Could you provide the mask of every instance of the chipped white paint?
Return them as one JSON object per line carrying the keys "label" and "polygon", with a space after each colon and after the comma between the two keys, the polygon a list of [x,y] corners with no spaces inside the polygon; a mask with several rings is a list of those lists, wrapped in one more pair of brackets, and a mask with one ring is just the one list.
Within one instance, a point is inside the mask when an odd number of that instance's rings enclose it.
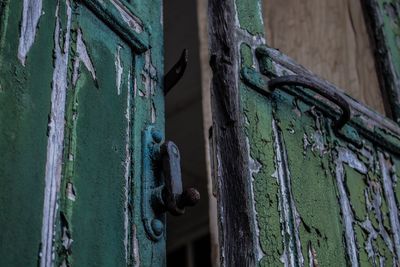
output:
{"label": "chipped white paint", "polygon": [[[321,121],[322,119],[320,115],[316,110],[315,106],[311,106],[310,112],[314,120],[316,130],[312,133],[312,140],[313,140],[311,149],[314,153],[314,151],[318,151],[319,152],[319,156],[322,157],[327,151],[325,144],[325,140],[323,131],[323,127],[321,127],[322,122]],[[297,109],[297,104],[296,107]]]}
{"label": "chipped white paint", "polygon": [[354,231],[353,227],[354,217],[347,194],[344,183],[345,175],[342,159],[336,154],[335,163],[336,167],[335,173],[337,185],[339,193],[339,201],[342,215],[342,219],[345,231],[345,237],[347,254],[353,267],[359,267],[358,259],[358,255]]}
{"label": "chipped white paint", "polygon": [[359,225],[368,233],[367,241],[365,243],[365,249],[369,258],[375,261],[377,255],[376,254],[373,247],[372,242],[378,237],[378,233],[377,233],[372,225],[372,224],[368,217],[367,220],[366,220]]}
{"label": "chipped white paint", "polygon": [[123,20],[137,33],[142,33],[143,31],[143,24],[138,17],[134,16],[126,7],[125,5],[118,0],[110,0],[112,4],[113,4],[120,14]]}
{"label": "chipped white paint", "polygon": [[145,64],[143,70],[141,74],[142,82],[145,92],[140,91],[139,89],[139,95],[143,97],[149,97],[150,95],[154,95],[155,91],[156,83],[156,70],[151,61],[151,54],[148,50],[145,54]]}
{"label": "chipped white paint", "polygon": [[316,251],[312,245],[311,241],[309,241],[308,248],[309,265],[309,267],[319,267],[318,261],[317,259],[317,255]]}
{"label": "chipped white paint", "polygon": [[68,228],[65,226],[63,226],[62,229],[62,237],[61,239],[63,248],[67,251],[70,250],[73,241],[74,240],[70,238],[70,234]]}
{"label": "chipped white paint", "polygon": [[76,56],[74,60],[73,71],[73,76],[72,78],[74,87],[79,77],[79,70],[80,62],[83,62],[84,65],[90,73],[94,81],[95,79],[96,81],[96,75],[94,67],[87,50],[87,48],[83,40],[83,37],[81,29],[78,29],[77,37],[76,50],[77,55]]}
{"label": "chipped white paint", "polygon": [[134,263],[134,267],[140,267],[140,261],[139,246],[139,242],[137,236],[137,232],[136,225],[134,224],[132,224],[132,234],[133,236],[132,241],[132,245],[133,251],[132,251]]}
{"label": "chipped white paint", "polygon": [[[239,44],[245,43],[251,47],[254,51],[258,46],[264,45],[266,43],[265,38],[261,35],[253,35],[248,32],[248,31],[241,28],[237,28],[236,31],[236,33],[240,41]],[[255,67],[255,65],[252,66]]]}
{"label": "chipped white paint", "polygon": [[120,46],[117,47],[117,52],[115,56],[115,60],[116,76],[116,80],[117,94],[120,95],[121,93],[121,85],[122,81],[123,67],[122,62],[120,56],[120,51],[122,47]]}
{"label": "chipped white paint", "polygon": [[[383,214],[381,209],[382,205],[382,191],[380,183],[374,181],[370,181],[367,188],[364,191],[364,195],[365,199],[366,207],[369,212],[374,214],[374,218],[378,223],[378,230],[373,226],[368,214],[365,220],[361,222],[357,222],[363,229],[367,235],[367,239],[365,243],[365,249],[368,255],[369,259],[373,261],[376,267],[383,262],[384,258],[378,253],[376,246],[374,243],[379,235],[385,243],[390,252],[394,254],[393,244],[391,238],[386,229],[384,225],[383,218]],[[379,258],[379,262],[375,261]]]}
{"label": "chipped white paint", "polygon": [[312,133],[313,142],[311,150],[314,151],[318,151],[321,157],[326,153],[324,136],[321,131],[318,130]]}
{"label": "chipped white paint", "polygon": [[255,232],[257,256],[257,260],[260,261],[264,256],[265,255],[262,249],[259,237],[260,235],[260,228],[257,217],[258,215],[255,205],[254,183],[255,178],[254,175],[258,174],[262,168],[262,164],[257,160],[253,158],[252,159],[250,148],[250,142],[248,137],[246,137],[246,144],[248,155],[249,169],[251,181],[250,186],[250,192],[251,196],[250,197],[252,204],[252,210],[253,220],[255,227]]}
{"label": "chipped white paint", "polygon": [[[64,134],[65,104],[66,99],[67,81],[68,63],[70,44],[71,20],[72,12],[69,0],[66,0],[65,3],[67,8],[66,29],[63,31],[60,27],[60,18],[59,16],[60,2],[58,2],[55,15],[56,19],[56,24],[54,36],[55,47],[54,48],[54,67],[52,84],[51,103],[51,107],[47,148],[47,156],[45,174],[45,183],[42,230],[42,235],[41,239],[42,247],[40,262],[40,267],[47,267],[52,266],[52,262],[54,258],[54,239],[58,193],[60,189],[62,162]],[[62,47],[60,42],[63,38],[64,47]],[[65,36],[60,35],[65,31]]]}
{"label": "chipped white paint", "polygon": [[307,151],[309,147],[312,147],[312,145],[309,139],[308,140],[308,135],[305,133],[303,133],[303,156],[306,156]]}
{"label": "chipped white paint", "polygon": [[156,108],[154,103],[152,100],[151,109],[151,122],[154,123],[156,122]]}
{"label": "chipped white paint", "polygon": [[235,24],[236,28],[240,28],[240,23],[238,13],[238,9],[236,3],[236,1],[233,1],[235,12]]}
{"label": "chipped white paint", "polygon": [[[235,32],[239,41],[238,43],[237,41],[237,48],[239,52],[243,43],[244,43],[250,46],[253,51],[258,47],[265,44],[265,38],[261,35],[253,35],[248,32],[248,31],[243,29],[239,27],[237,27]],[[258,69],[258,64],[256,64],[257,61],[255,57],[255,54],[253,52],[253,58],[252,63],[253,61],[252,67],[256,69]],[[241,63],[240,58],[242,57],[238,57],[238,61],[237,63],[239,67]]]}
{"label": "chipped white paint", "polygon": [[[393,245],[391,238],[386,229],[384,225],[384,221],[383,214],[381,209],[382,205],[382,191],[380,183],[376,182],[370,182],[369,186],[365,191],[365,201],[367,208],[368,212],[372,212],[375,214],[375,218],[378,222],[379,228],[377,233],[374,228],[369,227],[370,221],[369,216],[365,221],[361,223],[361,227],[368,233],[368,240],[366,246],[366,250],[372,248],[372,242],[374,239],[375,233],[379,234],[392,254],[394,252]],[[371,196],[371,201],[369,200]]]}
{"label": "chipped white paint", "polygon": [[352,168],[356,170],[362,174],[366,174],[368,171],[368,170],[364,163],[358,159],[357,155],[349,150],[347,149],[342,148],[338,148],[339,158],[341,161],[347,164]]}
{"label": "chipped white paint", "polygon": [[131,183],[131,177],[130,173],[131,169],[131,125],[132,127],[131,120],[131,94],[130,81],[131,77],[129,71],[128,75],[127,88],[127,98],[125,118],[126,118],[127,124],[125,136],[125,159],[124,166],[125,170],[124,177],[125,181],[124,194],[125,199],[124,204],[124,228],[125,234],[124,238],[125,256],[126,262],[128,266],[129,259],[129,244],[128,244],[130,228],[130,216],[129,207],[130,197],[131,189],[130,191]]}
{"label": "chipped white paint", "polygon": [[257,1],[258,8],[257,9],[258,17],[260,18],[258,18],[261,23],[261,24],[263,27],[264,29],[264,19],[262,9],[263,11],[262,2],[263,1]]}
{"label": "chipped white paint", "polygon": [[[362,243],[370,261],[376,266],[383,266],[385,260],[379,253],[376,242],[377,238],[381,237],[390,252],[393,254],[395,265],[397,260],[395,255],[393,242],[384,224],[384,218],[385,214],[382,211],[382,207],[383,201],[381,184],[373,179],[369,179],[368,170],[372,170],[377,167],[374,163],[374,158],[372,154],[364,148],[358,152],[367,157],[367,167],[364,162],[359,159],[356,153],[346,148],[340,147],[336,149],[337,153],[335,160],[336,166],[336,176],[342,215],[342,219],[344,223],[347,252],[351,262],[355,267],[354,262],[358,264],[358,254],[356,250],[362,249],[356,243],[354,229],[354,225],[360,226],[366,235],[366,240]],[[366,187],[364,191],[365,207],[367,211],[366,218],[356,219],[351,209],[350,197],[346,189],[345,182],[345,172],[343,163],[365,176],[358,179],[366,179]],[[383,175],[387,173],[386,177],[390,177],[388,170],[381,167]],[[377,226],[372,224],[370,216],[373,216],[375,222],[377,222]],[[384,161],[383,157],[380,162]]]}
{"label": "chipped white paint", "polygon": [[25,65],[26,58],[29,51],[35,40],[38,24],[42,11],[42,0],[24,0],[23,3],[22,19],[21,23],[19,43],[18,50],[18,58],[22,64],[22,65],[26,66]]}
{"label": "chipped white paint", "polygon": [[275,121],[273,118],[272,123],[274,142],[276,171],[272,176],[276,178],[280,188],[279,200],[280,204],[280,210],[282,229],[282,233],[284,241],[284,253],[281,258],[281,259],[285,266],[296,266],[298,265],[303,266],[304,260],[302,253],[299,230],[299,226],[301,222],[292,193],[290,172],[288,168],[288,161],[285,147],[284,146],[282,138]]}
{"label": "chipped white paint", "polygon": [[135,76],[133,80],[134,84],[134,92],[133,97],[136,97],[137,93],[137,80]]}
{"label": "chipped white paint", "polygon": [[398,263],[400,263],[400,228],[399,213],[393,188],[393,181],[392,174],[395,178],[396,174],[391,172],[392,168],[390,160],[385,159],[385,157],[382,152],[378,152],[378,154],[382,175],[384,192],[388,207],[389,211],[389,215],[392,233],[393,233],[394,246]]}
{"label": "chipped white paint", "polygon": [[66,194],[68,199],[72,201],[75,201],[76,200],[76,196],[75,191],[73,184],[69,182],[68,184],[67,182],[67,188],[66,190],[67,194]]}

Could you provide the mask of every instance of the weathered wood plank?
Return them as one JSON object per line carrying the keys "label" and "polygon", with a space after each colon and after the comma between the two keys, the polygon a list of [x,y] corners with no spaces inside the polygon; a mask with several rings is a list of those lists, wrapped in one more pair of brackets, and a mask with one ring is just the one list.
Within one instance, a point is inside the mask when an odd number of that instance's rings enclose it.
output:
{"label": "weathered wood plank", "polygon": [[387,96],[390,105],[392,118],[399,124],[400,122],[400,48],[399,37],[400,21],[399,17],[400,11],[400,5],[398,1],[394,0],[366,0],[361,2],[365,11],[366,18],[369,31],[374,48],[375,56],[375,60],[377,64],[377,69],[379,76],[379,81],[383,91]]}
{"label": "weathered wood plank", "polygon": [[248,169],[249,163],[246,151],[246,145],[239,101],[238,76],[238,61],[239,57],[238,46],[238,41],[235,37],[236,27],[235,23],[236,13],[234,0],[219,1],[211,0],[209,4],[209,23],[211,66],[213,71],[212,86],[213,136],[215,146],[214,150],[217,161],[215,173],[217,181],[217,194],[219,210],[220,253],[222,266],[255,266],[256,260],[252,207],[251,200],[251,182]]}
{"label": "weathered wood plank", "polygon": [[375,68],[374,51],[369,39],[367,28],[365,23],[361,6],[362,1],[345,0],[327,1],[313,0],[305,2],[290,0],[263,0],[264,15],[266,32],[269,45],[288,55],[307,68],[318,75],[344,89],[346,93],[380,113],[391,115],[390,107],[385,108],[384,101],[389,101],[382,96],[382,91],[379,86],[377,72],[379,68]]}

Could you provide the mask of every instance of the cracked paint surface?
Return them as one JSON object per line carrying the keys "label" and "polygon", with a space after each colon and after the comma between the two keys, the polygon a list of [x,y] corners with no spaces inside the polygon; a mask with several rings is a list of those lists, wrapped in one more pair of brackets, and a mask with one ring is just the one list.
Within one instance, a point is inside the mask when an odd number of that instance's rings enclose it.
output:
{"label": "cracked paint surface", "polygon": [[256,241],[257,256],[257,260],[259,260],[264,256],[264,252],[262,250],[259,238],[260,231],[258,222],[257,221],[257,212],[255,207],[254,196],[254,185],[253,187],[254,179],[254,175],[259,173],[262,166],[257,160],[251,157],[250,150],[250,144],[248,139],[246,139],[247,151],[248,151],[250,178],[251,176],[252,182],[250,186],[251,198],[252,199],[253,199],[252,203],[253,213],[254,214],[253,218],[256,223],[255,227]]}
{"label": "cracked paint surface", "polygon": [[277,179],[280,189],[279,196],[281,220],[282,236],[284,236],[284,252],[281,257],[281,260],[284,266],[288,266],[303,265],[304,261],[301,249],[301,245],[299,231],[300,218],[298,214],[296,206],[294,202],[291,186],[291,175],[288,166],[288,161],[286,152],[284,148],[284,145],[280,131],[277,127],[276,121],[272,119],[272,125],[274,140],[274,145],[276,156],[276,172],[272,176]]}
{"label": "cracked paint surface", "polygon": [[[260,139],[264,131],[259,129],[260,125],[267,131],[271,130],[263,121],[271,120],[264,115],[268,100],[242,88],[246,123],[252,154],[262,155],[269,150],[275,151],[276,157],[271,159],[260,157],[256,158],[264,168],[272,163],[278,167],[277,171],[270,170],[272,177],[277,179],[277,185],[282,185],[284,180],[290,183],[291,189],[274,189],[278,202],[266,211],[271,215],[277,212],[281,219],[281,227],[271,232],[272,228],[261,216],[263,212],[257,211],[257,219],[260,226],[259,234],[264,247],[272,244],[271,240],[262,238],[262,232],[269,229],[269,236],[279,233],[283,234],[280,240],[285,250],[280,254],[290,256],[281,258],[283,266],[319,266],[332,265],[343,266],[347,265],[358,266],[396,266],[398,262],[396,239],[399,215],[396,194],[397,177],[389,155],[379,157],[373,147],[365,145],[358,149],[353,146],[337,146],[346,143],[331,135],[326,119],[314,108],[283,93],[272,97],[274,109],[270,114],[272,120],[272,132],[275,137],[274,146]],[[274,202],[262,200],[269,192],[259,184],[253,181],[255,188],[255,199],[256,207],[265,209]],[[298,258],[290,258],[291,253],[286,240],[291,240],[292,248],[299,249],[304,257],[304,263]],[[288,223],[298,227],[298,233],[287,233]],[[297,205],[292,216],[287,216],[291,201]],[[270,256],[267,250],[265,256],[259,261],[261,265],[265,264]],[[259,144],[263,144],[263,148],[258,149]],[[274,185],[268,182],[270,189]],[[256,102],[260,107],[254,107]],[[298,237],[297,248],[295,240]]]}
{"label": "cracked paint surface", "polygon": [[[260,249],[259,266],[398,266],[399,200],[399,189],[397,176],[399,131],[397,126],[385,119],[377,117],[354,100],[346,98],[352,108],[353,118],[339,133],[331,128],[332,120],[337,114],[330,104],[320,96],[295,87],[293,95],[277,90],[269,96],[262,96],[239,80],[240,102],[243,113],[242,125],[246,136],[250,178],[252,183],[251,198],[254,204],[254,234]],[[264,41],[259,1],[235,0],[234,5],[236,13],[232,25],[235,29],[235,40],[240,52],[240,68],[247,67],[268,76],[265,82],[272,77],[291,74],[310,75],[309,71],[276,50],[267,48],[267,56],[255,51]],[[397,27],[398,5],[388,1],[374,1],[382,5],[393,22],[384,21],[383,27]],[[258,80],[255,76],[253,85],[267,91]]]}
{"label": "cracked paint surface", "polygon": [[25,65],[26,58],[31,47],[35,41],[36,33],[40,17],[42,14],[42,0],[24,0],[23,2],[22,19],[21,23],[19,43],[18,50],[18,57],[22,65]]}
{"label": "cracked paint surface", "polygon": [[[1,205],[4,217],[0,218],[7,244],[0,244],[2,263],[7,266],[108,266],[115,265],[140,266],[162,266],[165,260],[165,239],[156,244],[148,239],[143,228],[138,207],[140,186],[140,164],[131,165],[132,161],[141,162],[141,129],[152,122],[161,132],[164,128],[164,95],[159,81],[163,74],[162,49],[162,34],[160,22],[160,1],[139,1],[132,3],[117,1],[97,1],[85,0],[73,3],[69,0],[51,1],[7,1],[0,2],[0,35],[5,38],[0,41],[0,123],[7,126],[0,134],[0,145],[6,164],[0,164],[0,177],[2,181]],[[114,70],[118,47],[124,47],[119,49],[119,64],[122,68],[120,79],[116,82],[119,75]],[[140,79],[141,72],[150,73],[147,91]],[[137,91],[146,92],[145,98],[135,97]],[[151,45],[152,50],[145,55],[141,53]],[[131,14],[141,14],[137,18]],[[151,35],[146,31],[151,28]]]}
{"label": "cracked paint surface", "polygon": [[[40,266],[51,266],[54,256],[54,244],[53,240],[55,228],[57,207],[57,200],[61,181],[62,161],[64,134],[64,123],[67,83],[67,77],[70,42],[71,19],[72,11],[70,5],[69,0],[66,0],[65,3],[67,11],[67,23],[65,31],[65,36],[61,36],[62,31],[60,23],[59,11],[60,7],[60,1],[56,10],[56,26],[54,35],[55,53],[53,79],[52,85],[51,104],[47,150],[47,157],[45,179],[45,190],[43,210],[42,239],[42,248],[40,254]],[[65,40],[63,46],[60,42],[61,38]]]}

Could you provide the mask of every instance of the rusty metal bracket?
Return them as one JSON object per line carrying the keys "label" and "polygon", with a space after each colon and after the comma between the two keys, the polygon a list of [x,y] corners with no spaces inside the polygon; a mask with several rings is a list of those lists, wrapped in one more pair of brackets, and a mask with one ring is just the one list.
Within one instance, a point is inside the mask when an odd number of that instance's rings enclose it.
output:
{"label": "rusty metal bracket", "polygon": [[[338,131],[342,129],[345,124],[351,119],[351,111],[350,104],[335,90],[324,83],[318,80],[318,78],[311,76],[289,75],[277,77],[270,80],[265,76],[259,73],[255,70],[251,68],[246,67],[242,69],[241,74],[244,82],[251,87],[264,96],[268,96],[278,88],[290,94],[294,93],[292,88],[290,91],[288,86],[300,86],[311,90],[327,99],[337,106],[341,109],[341,115],[338,120],[334,121],[333,126],[334,130]],[[296,96],[302,96],[297,94],[296,94]]]}
{"label": "rusty metal bracket", "polygon": [[165,76],[164,79],[164,94],[166,95],[179,81],[182,77],[186,69],[188,61],[188,49],[184,49],[178,61]]}

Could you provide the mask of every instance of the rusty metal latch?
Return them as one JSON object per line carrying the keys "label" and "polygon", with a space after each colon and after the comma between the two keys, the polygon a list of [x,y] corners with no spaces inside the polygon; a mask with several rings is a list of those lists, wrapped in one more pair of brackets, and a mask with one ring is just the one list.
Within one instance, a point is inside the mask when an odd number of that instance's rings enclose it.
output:
{"label": "rusty metal latch", "polygon": [[168,212],[175,216],[181,215],[185,213],[185,207],[190,206],[194,206],[200,199],[200,194],[195,188],[188,188],[183,191],[179,149],[172,141],[163,141],[161,133],[152,126],[148,126],[143,135],[142,190],[141,188],[142,201],[141,210],[143,223],[147,234],[150,239],[154,241],[160,240],[164,235],[165,213]]}
{"label": "rusty metal latch", "polygon": [[166,141],[161,147],[161,156],[163,173],[165,184],[162,193],[162,201],[167,211],[176,216],[184,214],[186,206],[194,206],[200,199],[200,195],[198,191],[194,188],[188,188],[184,190],[182,188],[182,180],[180,162],[180,156],[178,148],[172,141]]}
{"label": "rusty metal latch", "polygon": [[[312,76],[288,75],[278,77],[271,79],[269,79],[252,68],[244,67],[241,72],[242,77],[245,83],[264,96],[269,96],[275,90],[279,88],[290,94],[293,94],[293,89],[289,90],[289,86],[300,86],[311,90],[327,99],[337,106],[341,109],[341,116],[332,124],[335,131],[340,131],[343,127],[351,118],[351,111],[349,103],[334,89],[328,86],[317,78]],[[300,94],[295,95],[301,98],[307,95]]]}

